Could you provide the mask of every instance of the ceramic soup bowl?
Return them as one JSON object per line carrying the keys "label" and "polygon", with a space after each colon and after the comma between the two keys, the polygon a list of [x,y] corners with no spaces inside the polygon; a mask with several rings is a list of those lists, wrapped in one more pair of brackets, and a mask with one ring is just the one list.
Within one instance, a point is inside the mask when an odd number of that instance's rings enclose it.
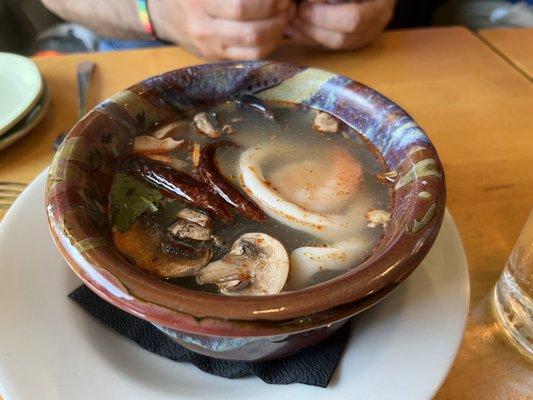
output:
{"label": "ceramic soup bowl", "polygon": [[[411,274],[430,249],[440,228],[445,206],[445,185],[443,173],[437,154],[429,139],[408,114],[394,103],[372,89],[348,78],[320,70],[279,63],[261,61],[216,63],[180,69],[147,79],[115,95],[98,105],[73,128],[55,156],[49,174],[46,195],[46,204],[50,228],[56,244],[68,264],[87,286],[108,302],[155,325],[183,346],[213,357],[238,360],[263,360],[285,356],[325,339],[357,313],[381,300]],[[118,161],[125,153],[132,138],[173,117],[181,112],[216,104],[250,92],[266,100],[278,100],[305,105],[331,113],[364,135],[378,149],[390,171],[397,171],[399,175],[393,187],[392,216],[382,240],[364,262],[337,278],[299,290],[264,296],[226,296],[183,288],[150,275],[133,265],[112,244],[107,213],[110,188]]]}

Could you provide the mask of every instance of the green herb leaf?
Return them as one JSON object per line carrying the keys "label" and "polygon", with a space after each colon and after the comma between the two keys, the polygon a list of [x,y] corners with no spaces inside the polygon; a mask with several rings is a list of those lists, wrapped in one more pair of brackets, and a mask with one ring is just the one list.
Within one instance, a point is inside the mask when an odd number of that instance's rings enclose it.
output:
{"label": "green herb leaf", "polygon": [[112,188],[110,197],[111,211],[111,217],[114,225],[121,232],[128,230],[138,217],[145,211],[154,212],[158,210],[157,204],[163,197],[159,190],[140,180],[123,173],[117,173]]}
{"label": "green herb leaf", "polygon": [[163,202],[159,205],[159,209],[155,216],[158,223],[165,227],[169,227],[171,225],[176,221],[178,217],[178,211],[185,207],[182,202],[174,200]]}

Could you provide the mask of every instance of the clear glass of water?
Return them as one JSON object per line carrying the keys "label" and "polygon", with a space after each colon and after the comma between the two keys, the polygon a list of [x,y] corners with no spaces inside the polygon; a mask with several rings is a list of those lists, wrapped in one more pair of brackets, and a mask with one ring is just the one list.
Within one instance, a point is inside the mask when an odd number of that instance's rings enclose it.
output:
{"label": "clear glass of water", "polygon": [[533,362],[533,210],[531,210],[526,223],[513,249],[505,267],[494,289],[492,301],[493,309],[497,321],[506,337],[528,358]]}

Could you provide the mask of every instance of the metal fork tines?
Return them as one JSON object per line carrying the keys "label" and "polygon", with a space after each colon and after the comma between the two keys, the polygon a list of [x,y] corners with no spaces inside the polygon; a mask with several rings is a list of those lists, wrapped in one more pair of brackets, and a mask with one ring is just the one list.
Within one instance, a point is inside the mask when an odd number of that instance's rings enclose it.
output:
{"label": "metal fork tines", "polygon": [[25,183],[15,182],[0,182],[0,209],[6,209],[10,207],[17,198],[22,192],[27,185]]}

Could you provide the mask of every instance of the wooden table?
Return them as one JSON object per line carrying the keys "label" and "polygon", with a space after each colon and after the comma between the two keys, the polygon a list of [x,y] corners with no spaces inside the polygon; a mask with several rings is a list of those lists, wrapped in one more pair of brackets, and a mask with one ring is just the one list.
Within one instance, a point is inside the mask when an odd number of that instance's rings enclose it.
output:
{"label": "wooden table", "polygon": [[[439,151],[447,175],[448,206],[461,232],[470,266],[471,290],[470,316],[462,346],[454,365],[436,398],[440,400],[499,399],[533,399],[533,366],[529,364],[509,346],[494,324],[488,309],[488,297],[533,203],[533,139],[532,86],[526,78],[472,33],[462,28],[437,29],[387,32],[378,42],[360,52],[321,53],[293,46],[284,46],[273,58],[324,68],[345,75],[374,87],[407,109],[428,133]],[[77,62],[90,59],[97,64],[90,95],[92,104],[141,79],[160,72],[202,62],[176,47],[107,54],[87,54],[36,60],[49,85],[52,96],[52,108],[40,126],[30,135],[0,154],[0,180],[30,181],[49,163],[52,156],[51,145],[57,134],[69,128],[76,119],[76,93],[75,70]]]}
{"label": "wooden table", "polygon": [[486,43],[523,73],[531,80],[533,80],[533,28],[500,28],[498,29],[486,29],[478,32],[479,35]]}

